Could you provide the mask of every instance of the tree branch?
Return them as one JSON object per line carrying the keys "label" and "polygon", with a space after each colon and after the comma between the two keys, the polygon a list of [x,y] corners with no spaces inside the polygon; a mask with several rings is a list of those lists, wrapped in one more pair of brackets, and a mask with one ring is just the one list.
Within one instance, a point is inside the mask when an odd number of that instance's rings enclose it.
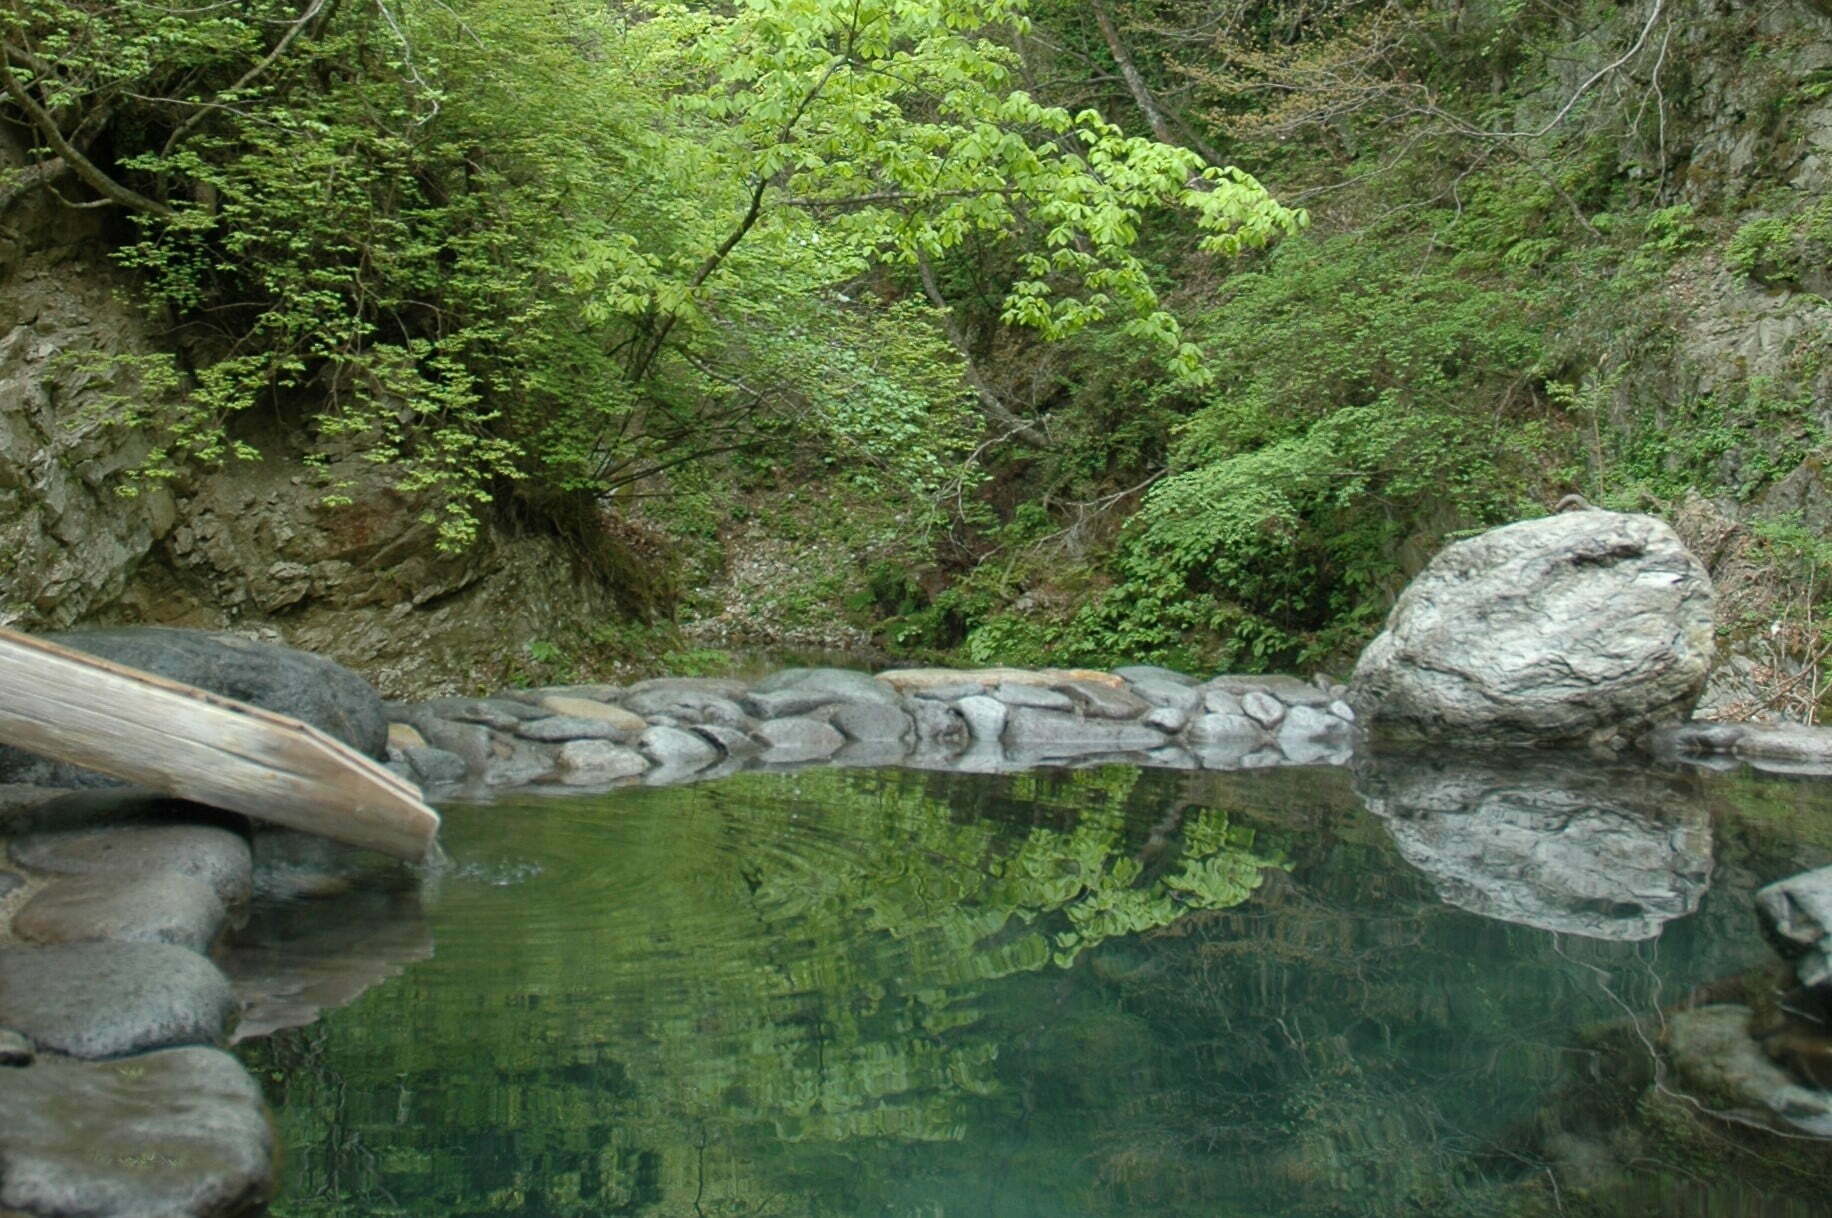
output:
{"label": "tree branch", "polygon": [[[325,6],[327,0],[312,0],[299,17],[290,23],[273,49],[265,56],[219,95],[233,94],[243,88],[278,60]],[[187,117],[169,136],[161,150],[161,157],[169,155],[178,142],[196,126],[208,112],[209,108],[200,108]]]}
{"label": "tree branch", "polygon": [[988,416],[1012,435],[1039,449],[1049,449],[1049,438],[1032,424],[1017,417],[980,377],[963,332],[959,326],[954,313],[943,295],[927,255],[919,253],[917,258],[919,271],[925,294],[940,316],[946,337],[962,359],[965,379],[978,397]]}
{"label": "tree branch", "polygon": [[136,211],[171,219],[177,214],[171,207],[133,190],[109,177],[66,139],[55,120],[30,94],[14,75],[5,55],[0,55],[0,86],[24,112],[55,153],[81,179],[109,201]]}

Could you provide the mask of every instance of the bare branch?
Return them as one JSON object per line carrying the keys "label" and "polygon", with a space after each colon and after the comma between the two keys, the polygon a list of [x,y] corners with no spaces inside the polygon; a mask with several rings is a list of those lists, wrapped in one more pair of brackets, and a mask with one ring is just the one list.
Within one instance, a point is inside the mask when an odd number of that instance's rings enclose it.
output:
{"label": "bare branch", "polygon": [[[325,6],[327,0],[310,0],[308,6],[297,19],[290,23],[272,50],[231,85],[222,94],[232,94],[239,91],[264,72],[285,53],[292,43],[307,27]],[[187,117],[170,135],[162,148],[161,156],[169,155],[178,142],[196,126],[208,112],[209,108],[200,108]]]}
{"label": "bare branch", "polygon": [[170,219],[178,214],[171,207],[131,189],[109,177],[67,140],[55,120],[31,95],[13,74],[6,56],[0,55],[0,86],[24,112],[58,157],[62,159],[78,177],[111,202],[137,211]]}

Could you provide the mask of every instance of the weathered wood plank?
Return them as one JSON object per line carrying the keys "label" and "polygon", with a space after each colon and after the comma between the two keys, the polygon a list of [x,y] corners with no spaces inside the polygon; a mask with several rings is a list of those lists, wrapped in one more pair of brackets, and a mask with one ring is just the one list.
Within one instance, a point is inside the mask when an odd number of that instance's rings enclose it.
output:
{"label": "weathered wood plank", "polygon": [[439,826],[439,816],[421,801],[416,788],[371,760],[298,720],[0,627],[0,741],[193,800],[409,860],[419,861],[431,851]]}

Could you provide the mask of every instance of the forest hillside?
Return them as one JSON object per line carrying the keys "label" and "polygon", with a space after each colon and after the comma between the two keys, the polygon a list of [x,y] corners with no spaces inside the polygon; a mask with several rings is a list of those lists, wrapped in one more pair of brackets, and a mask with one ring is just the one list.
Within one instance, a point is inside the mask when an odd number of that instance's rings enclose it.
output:
{"label": "forest hillside", "polygon": [[1716,704],[1814,716],[1824,682],[1832,504],[1824,481],[1832,308],[1832,6],[1810,0],[1751,5],[1705,0],[746,0],[676,4],[635,0],[293,0],[179,10],[141,0],[12,0],[0,20],[0,619],[33,628],[140,620],[264,628],[362,667],[395,693],[633,667],[710,672],[767,647],[984,662],[1164,663],[1191,669],[1342,670],[1406,581],[1445,540],[1581,497],[1672,518],[1720,579],[1725,656]]}

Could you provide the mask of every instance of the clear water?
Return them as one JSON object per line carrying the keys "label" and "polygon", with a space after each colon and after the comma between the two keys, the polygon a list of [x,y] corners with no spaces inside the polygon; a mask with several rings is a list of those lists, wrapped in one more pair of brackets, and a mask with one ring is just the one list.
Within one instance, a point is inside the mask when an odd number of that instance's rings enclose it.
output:
{"label": "clear water", "polygon": [[[1748,1137],[1678,1129],[1647,1099],[1663,1015],[1689,992],[1767,961],[1749,902],[1758,884],[1832,859],[1832,789],[1821,784],[1698,775],[1648,779],[1664,820],[1649,849],[1703,850],[1708,868],[1661,894],[1640,877],[1617,895],[1581,898],[1568,916],[1654,937],[1603,938],[1467,912],[1513,900],[1459,863],[1421,871],[1417,843],[1433,815],[1409,778],[1293,768],[1240,775],[1109,768],[999,776],[828,770],[447,810],[448,870],[416,887],[374,874],[341,895],[272,901],[257,912],[230,964],[256,1002],[251,1030],[309,1019],[313,1003],[348,1005],[240,1046],[274,1103],[288,1157],[279,1215],[610,1215],[958,1218],[1184,1215],[1823,1214],[1832,1164],[1790,1143],[1785,1161]],[[1645,780],[1580,774],[1566,787],[1594,807]],[[1501,889],[1538,882],[1500,834],[1492,851]],[[1527,917],[1558,926],[1541,893],[1527,895]]]}

